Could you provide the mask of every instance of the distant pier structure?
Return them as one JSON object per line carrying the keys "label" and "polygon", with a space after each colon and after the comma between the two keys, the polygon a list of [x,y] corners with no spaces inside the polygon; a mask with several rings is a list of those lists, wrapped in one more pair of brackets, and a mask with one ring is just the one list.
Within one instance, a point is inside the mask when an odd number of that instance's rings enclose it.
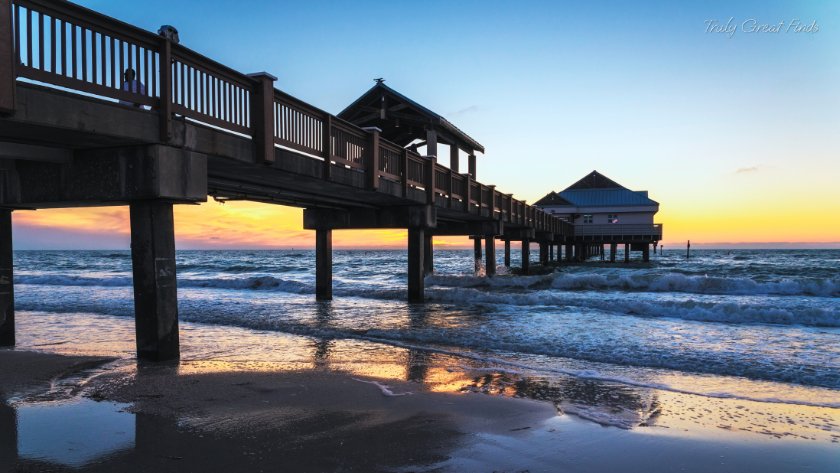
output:
{"label": "distant pier structure", "polygon": [[[447,120],[379,82],[336,117],[276,88],[276,78],[267,72],[243,73],[195,52],[169,34],[155,34],[64,0],[0,0],[0,345],[15,345],[12,255],[12,214],[19,210],[124,205],[129,207],[138,359],[158,361],[179,358],[178,308],[173,205],[218,200],[249,200],[304,208],[303,225],[316,233],[316,298],[332,298],[332,231],[347,229],[408,229],[407,297],[411,302],[424,300],[424,276],[433,270],[433,236],[460,235],[474,237],[479,252],[485,250],[487,276],[494,274],[496,238],[505,241],[505,264],[510,262],[510,241],[522,242],[523,270],[528,271],[530,243],[540,244],[540,261],[549,261],[548,247],[573,239],[573,224],[477,180],[476,155],[485,148]],[[461,154],[467,158],[467,172],[461,172]],[[450,157],[441,159],[442,146],[448,146]]]}
{"label": "distant pier structure", "polygon": [[[631,251],[641,251],[643,262],[649,262],[650,248],[656,249],[663,236],[662,224],[654,223],[654,217],[659,209],[659,203],[650,198],[647,191],[632,191],[596,171],[592,172],[562,191],[549,193],[533,205],[574,225],[572,237],[565,244],[565,256],[567,261],[583,261],[593,256],[606,257],[605,245],[609,247],[609,262],[615,262],[618,245],[623,245],[625,262],[630,262]],[[558,246],[558,256],[561,250]]]}

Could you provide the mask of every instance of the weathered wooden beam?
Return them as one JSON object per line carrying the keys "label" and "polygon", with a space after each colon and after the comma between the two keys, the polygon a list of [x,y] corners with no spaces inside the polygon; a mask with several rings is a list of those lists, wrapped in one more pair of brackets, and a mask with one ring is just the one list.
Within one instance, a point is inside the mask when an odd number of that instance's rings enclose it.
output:
{"label": "weathered wooden beam", "polygon": [[16,72],[17,58],[14,44],[11,0],[0,0],[0,113],[5,114],[12,114],[15,110]]}
{"label": "weathered wooden beam", "polygon": [[316,229],[316,300],[331,300],[332,298],[332,238],[332,229]]}
{"label": "weathered wooden beam", "polygon": [[13,270],[12,212],[8,209],[0,209],[0,346],[15,346],[15,322],[14,299]]}
{"label": "weathered wooden beam", "polygon": [[461,236],[459,235],[474,236],[478,235],[487,236],[501,235],[504,230],[504,224],[499,221],[468,221],[464,222],[442,221],[438,221],[435,229],[430,232],[438,236]]}
{"label": "weathered wooden beam", "polygon": [[427,229],[434,228],[437,224],[436,210],[433,206],[423,205],[418,206],[386,207],[379,209],[355,209],[343,210],[314,208],[304,209],[303,216],[303,227],[310,230],[325,229],[373,229],[417,227]]}
{"label": "weathered wooden beam", "polygon": [[459,173],[459,149],[457,145],[453,144],[450,147],[450,164],[449,168],[455,173]]}
{"label": "weathered wooden beam", "polygon": [[333,152],[332,145],[332,115],[326,113],[323,119],[322,130],[322,155],[323,159],[322,178],[325,180],[329,181],[331,177],[332,161]]}
{"label": "weathered wooden beam", "polygon": [[179,342],[174,227],[172,204],[164,201],[147,200],[134,202],[130,204],[131,243],[134,289],[137,356],[139,360],[160,361],[178,359],[180,355]]}
{"label": "weathered wooden beam", "polygon": [[365,170],[367,186],[369,190],[378,190],[380,178],[379,172],[380,158],[380,148],[379,150],[380,135],[382,130],[376,127],[362,128],[369,133],[368,148],[366,155]]}
{"label": "weathered wooden beam", "polygon": [[172,104],[173,100],[172,75],[172,65],[171,42],[169,38],[165,37],[161,37],[160,41],[159,64],[160,105],[159,110],[160,138],[161,143],[168,143],[173,139],[172,118]]}
{"label": "weathered wooden beam", "polygon": [[275,162],[274,139],[274,82],[278,78],[265,72],[249,74],[255,81],[255,85],[251,100],[251,127],[253,131],[253,138],[255,157],[256,162],[269,164]]}

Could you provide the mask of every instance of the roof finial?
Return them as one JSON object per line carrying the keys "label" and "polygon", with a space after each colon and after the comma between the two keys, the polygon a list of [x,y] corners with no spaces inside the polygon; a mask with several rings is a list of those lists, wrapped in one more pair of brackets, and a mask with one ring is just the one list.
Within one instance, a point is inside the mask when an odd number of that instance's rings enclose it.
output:
{"label": "roof finial", "polygon": [[378,85],[380,85],[384,83],[385,79],[383,78],[377,78],[373,79],[377,84]]}

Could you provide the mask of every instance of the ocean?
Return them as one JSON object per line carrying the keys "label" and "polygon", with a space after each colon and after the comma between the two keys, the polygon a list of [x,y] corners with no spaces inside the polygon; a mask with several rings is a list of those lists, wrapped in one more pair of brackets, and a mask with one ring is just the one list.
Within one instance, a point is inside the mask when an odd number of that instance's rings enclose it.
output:
{"label": "ocean", "polygon": [[[549,274],[525,276],[502,273],[492,279],[475,275],[471,250],[435,250],[435,274],[426,279],[427,304],[407,304],[405,251],[334,251],[334,301],[314,301],[314,251],[181,251],[177,253],[180,316],[185,359],[227,359],[249,363],[279,361],[295,366],[330,364],[376,376],[392,376],[444,387],[549,400],[566,411],[605,424],[626,427],[642,424],[657,413],[656,392],[769,404],[840,408],[840,250],[695,250],[687,262],[684,252],[675,250],[651,256],[651,263],[591,263],[561,267]],[[15,257],[15,292],[21,346],[72,349],[76,337],[100,338],[128,356],[133,356],[131,263],[129,251],[17,251]],[[836,425],[830,425],[831,438],[840,439]],[[38,339],[30,338],[24,330],[36,330]],[[518,266],[518,251],[512,252],[514,266]]]}

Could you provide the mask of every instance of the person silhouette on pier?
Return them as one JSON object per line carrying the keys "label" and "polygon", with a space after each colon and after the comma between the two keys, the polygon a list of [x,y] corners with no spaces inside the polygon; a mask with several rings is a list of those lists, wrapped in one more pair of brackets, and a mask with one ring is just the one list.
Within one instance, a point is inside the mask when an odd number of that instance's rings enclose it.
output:
{"label": "person silhouette on pier", "polygon": [[[146,94],[146,87],[142,82],[136,79],[136,71],[132,68],[127,68],[124,73],[124,82],[122,83],[121,90],[128,92],[145,96]],[[123,105],[134,106],[132,107],[147,109],[140,104],[123,100],[118,101]]]}

